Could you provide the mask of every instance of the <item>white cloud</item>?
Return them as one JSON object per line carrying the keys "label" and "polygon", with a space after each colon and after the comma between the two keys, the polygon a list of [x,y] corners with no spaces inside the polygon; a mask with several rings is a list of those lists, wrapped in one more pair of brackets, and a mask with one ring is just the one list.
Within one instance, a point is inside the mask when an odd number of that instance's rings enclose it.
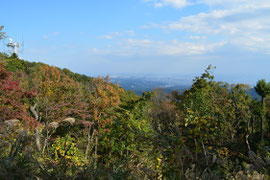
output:
{"label": "white cloud", "polygon": [[154,6],[158,8],[164,6],[164,4],[162,3],[154,3]]}
{"label": "white cloud", "polygon": [[[239,47],[239,49],[243,49],[255,51],[266,54],[270,54],[270,0],[261,0],[258,2],[251,0],[198,0],[194,3],[203,3],[213,7],[211,11],[183,17],[178,21],[165,24],[152,23],[141,27],[142,28],[159,28],[164,30],[168,33],[175,31],[185,32],[187,40],[188,41],[170,40],[166,40],[160,41],[156,40],[152,40],[148,37],[138,39],[134,37],[135,33],[133,30],[129,31],[110,33],[106,36],[101,36],[105,39],[116,39],[118,43],[116,44],[112,44],[106,48],[95,49],[90,52],[100,55],[133,56],[139,55],[144,56],[184,56],[203,55],[209,52],[215,52],[216,49],[227,46]],[[168,5],[178,8],[184,7],[190,4],[187,0],[144,0],[152,3],[156,6],[160,7]],[[232,50],[237,51],[237,48]]]}
{"label": "white cloud", "polygon": [[135,31],[133,30],[129,30],[125,32],[127,33],[126,34],[130,36],[135,36]]}
{"label": "white cloud", "polygon": [[243,6],[252,6],[265,5],[269,4],[269,1],[267,0],[261,0],[257,1],[253,0],[197,0],[196,3],[200,3],[208,5],[212,7],[219,8],[229,8]]}
{"label": "white cloud", "polygon": [[59,32],[53,32],[52,34],[53,36],[57,36],[61,33]]}
{"label": "white cloud", "polygon": [[137,35],[136,34],[134,30],[125,30],[127,31],[119,32],[111,32],[106,35],[102,35],[98,37],[101,39],[108,39],[106,40],[116,39],[127,36],[131,36],[130,37]]}
{"label": "white cloud", "polygon": [[189,36],[189,39],[195,40],[206,39],[206,37],[205,36],[201,36],[196,35],[192,36]]}
{"label": "white cloud", "polygon": [[188,2],[185,0],[163,0],[163,3],[166,4],[171,5],[177,8],[182,8],[188,5]]}
{"label": "white cloud", "polygon": [[42,38],[46,40],[50,38],[49,37],[48,35],[43,35]]}
{"label": "white cloud", "polygon": [[182,8],[188,5],[188,4],[187,0],[144,0],[147,2],[152,2],[155,7],[171,6],[175,7],[176,8]]}
{"label": "white cloud", "polygon": [[166,29],[167,27],[167,25],[164,25],[156,23],[149,23],[149,24],[141,26],[140,28],[142,29],[157,28]]}
{"label": "white cloud", "polygon": [[[255,1],[243,0],[236,0],[233,7],[222,8],[222,9],[217,8],[207,13],[201,13],[194,15],[183,17],[179,21],[168,23],[164,28],[164,24],[159,26],[155,24],[155,27],[160,27],[168,31],[184,31],[198,35],[214,39],[217,43],[221,39],[225,40],[229,43],[243,47],[251,50],[255,50],[260,51],[265,53],[269,53],[270,49],[270,1],[261,0],[265,3],[255,3]],[[209,0],[202,0],[210,4],[216,2]],[[220,0],[215,3],[219,2],[219,4],[225,4],[225,1]],[[236,5],[238,1],[238,7]]]}
{"label": "white cloud", "polygon": [[107,54],[122,56],[133,56],[137,55],[144,56],[155,56],[159,55],[176,56],[180,56],[184,55],[184,56],[204,54],[204,53],[209,52],[225,44],[225,42],[213,43],[198,43],[184,42],[176,40],[164,41],[155,41],[148,39],[125,39],[114,46],[110,46],[110,49],[98,49],[92,50],[93,53],[102,55]]}
{"label": "white cloud", "polygon": [[190,5],[203,4],[210,6],[212,8],[222,9],[227,8],[229,9],[241,6],[263,6],[269,4],[269,0],[261,0],[257,1],[253,0],[144,0],[145,2],[149,2],[153,4],[156,7],[173,6],[171,7],[178,8],[183,8]]}
{"label": "white cloud", "polygon": [[103,35],[98,38],[104,39],[108,39],[109,40],[114,38],[110,35]]}

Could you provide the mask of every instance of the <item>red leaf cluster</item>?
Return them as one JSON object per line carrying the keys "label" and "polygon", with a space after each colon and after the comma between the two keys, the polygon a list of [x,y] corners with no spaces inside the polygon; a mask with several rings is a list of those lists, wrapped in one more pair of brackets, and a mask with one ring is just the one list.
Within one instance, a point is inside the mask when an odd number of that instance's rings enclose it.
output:
{"label": "red leaf cluster", "polygon": [[33,125],[38,124],[34,122],[34,118],[28,116],[28,111],[27,113],[28,106],[26,102],[36,95],[35,94],[35,93],[31,91],[26,91],[19,86],[20,82],[12,80],[12,73],[6,70],[2,64],[0,64],[0,117],[5,120],[14,119],[18,119],[27,122],[26,124]]}

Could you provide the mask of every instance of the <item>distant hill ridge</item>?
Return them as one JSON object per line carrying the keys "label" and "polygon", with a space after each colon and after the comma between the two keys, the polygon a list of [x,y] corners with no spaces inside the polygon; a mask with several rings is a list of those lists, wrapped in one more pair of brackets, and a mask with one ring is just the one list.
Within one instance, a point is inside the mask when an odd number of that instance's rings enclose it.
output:
{"label": "distant hill ridge", "polygon": [[[143,78],[112,78],[112,83],[117,83],[123,88],[128,91],[130,91],[130,90],[134,92],[138,95],[142,95],[142,93],[147,91],[151,91],[157,88],[162,88],[164,92],[168,93],[172,91],[178,91],[182,92],[191,87],[192,86],[186,85],[172,85],[168,87],[166,83],[160,81],[156,81],[146,80]],[[12,72],[23,72],[29,75],[34,72],[34,69],[39,66],[45,65],[46,66],[50,66],[46,64],[39,62],[31,62],[20,59],[15,55],[10,56],[10,58],[7,54],[1,53],[0,54],[0,62],[4,64],[7,69],[8,70]],[[93,79],[94,78],[83,74],[75,73],[66,68],[60,69],[62,68],[55,67],[63,73],[76,81],[77,81],[81,83],[91,83]],[[256,92],[254,88],[251,88],[249,93],[248,91],[249,96],[250,95],[254,98],[256,98],[260,99],[260,97]]]}
{"label": "distant hill ridge", "polygon": [[[0,62],[4,64],[7,70],[8,70],[11,72],[23,72],[29,75],[34,72],[34,69],[40,66],[50,66],[46,64],[39,62],[31,62],[20,59],[15,55],[10,56],[10,58],[7,54],[1,53],[0,54]],[[76,81],[82,82],[83,83],[87,83],[92,81],[94,77],[90,77],[82,74],[76,73],[73,72],[68,69],[64,68],[63,69],[56,67],[59,70]]]}

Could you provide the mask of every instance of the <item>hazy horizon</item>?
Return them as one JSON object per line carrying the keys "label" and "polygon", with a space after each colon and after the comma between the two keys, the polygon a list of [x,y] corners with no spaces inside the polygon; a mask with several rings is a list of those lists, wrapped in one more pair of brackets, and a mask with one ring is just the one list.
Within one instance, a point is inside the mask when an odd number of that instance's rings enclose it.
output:
{"label": "hazy horizon", "polygon": [[[15,0],[1,2],[2,7],[0,19],[0,25],[6,26],[3,30],[10,37],[21,43],[23,37],[25,46],[24,53],[19,56],[28,61],[39,61],[87,75],[128,74],[166,75],[183,77],[200,75],[209,64],[217,67],[214,74],[219,81],[246,83],[254,85],[258,79],[270,80],[270,1],[264,0],[257,2],[250,0],[164,0],[92,1],[54,1],[50,0],[42,2],[38,1],[23,1]],[[7,51],[2,42],[0,51]]]}

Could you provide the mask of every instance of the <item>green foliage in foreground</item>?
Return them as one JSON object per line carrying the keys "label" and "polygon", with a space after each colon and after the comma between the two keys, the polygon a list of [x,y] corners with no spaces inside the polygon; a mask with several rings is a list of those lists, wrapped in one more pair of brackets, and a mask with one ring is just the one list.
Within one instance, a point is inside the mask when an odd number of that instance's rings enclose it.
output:
{"label": "green foliage in foreground", "polygon": [[268,98],[269,86],[265,81],[259,81],[255,89],[262,98],[262,102],[253,99],[246,93],[249,89],[248,85],[240,84],[229,85],[223,82],[215,82],[210,65],[201,76],[195,78],[191,88],[182,93],[176,91],[167,94],[160,89],[138,96],[131,91],[125,91],[121,88],[109,82],[109,77],[103,78],[93,78],[71,72],[67,69],[61,69],[41,63],[32,63],[18,59],[17,57],[0,54],[0,171],[0,177],[4,179],[269,179],[270,171],[270,102]]}

